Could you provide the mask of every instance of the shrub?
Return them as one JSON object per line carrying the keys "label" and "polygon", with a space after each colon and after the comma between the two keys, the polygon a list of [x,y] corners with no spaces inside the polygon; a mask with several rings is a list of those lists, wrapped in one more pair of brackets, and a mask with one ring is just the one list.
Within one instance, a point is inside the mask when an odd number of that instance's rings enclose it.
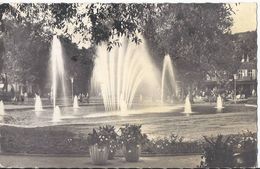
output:
{"label": "shrub", "polygon": [[147,136],[146,134],[142,134],[141,129],[141,125],[131,125],[127,124],[120,128],[121,134],[119,139],[121,144],[124,145],[130,145],[128,146],[137,145],[141,145],[145,144],[148,140]]}
{"label": "shrub", "polygon": [[89,133],[87,139],[88,144],[91,145],[106,146],[108,146],[109,145],[110,137],[109,133],[107,131],[103,130],[99,130],[93,129],[92,133]]}
{"label": "shrub", "polygon": [[149,140],[145,147],[143,148],[147,151],[151,153],[166,154],[170,154],[172,151],[172,146],[177,143],[181,143],[183,139],[184,138],[177,136],[179,135],[172,134],[168,137],[160,138],[159,136],[158,138]]}
{"label": "shrub", "polygon": [[148,142],[143,149],[143,151],[146,153],[159,154],[174,154],[193,153],[199,153],[202,151],[201,144],[198,144],[200,143],[196,141],[188,142],[183,142],[183,137],[181,137],[175,134],[171,134],[169,137],[159,138],[160,137],[153,139],[149,140]]}
{"label": "shrub", "polygon": [[107,133],[109,137],[108,150],[109,148],[109,159],[112,159],[115,153],[119,146],[117,145],[119,145],[118,142],[118,135],[115,130],[115,127],[110,125],[106,125],[106,126],[99,127],[99,131],[103,133]]}
{"label": "shrub", "polygon": [[257,157],[257,138],[256,133],[253,133],[247,130],[241,134],[230,136],[225,140],[224,139],[222,135],[220,135],[216,138],[208,138],[204,137],[206,142],[205,146],[204,147],[204,153],[202,156],[201,167],[253,167],[256,165]]}
{"label": "shrub", "polygon": [[233,153],[234,155],[233,146],[231,140],[231,136],[228,136],[225,140],[223,136],[224,135],[218,135],[217,138],[208,138],[204,136],[205,142],[204,148],[203,146],[204,152],[202,156],[201,155],[202,160],[200,166],[201,167],[230,167],[234,166],[234,158]]}
{"label": "shrub", "polygon": [[245,131],[240,135],[236,137],[235,136],[233,140],[234,144],[234,149],[236,153],[235,155],[237,158],[236,163],[236,167],[251,167],[255,166],[257,159],[257,138],[256,133],[253,133],[247,130],[248,131]]}

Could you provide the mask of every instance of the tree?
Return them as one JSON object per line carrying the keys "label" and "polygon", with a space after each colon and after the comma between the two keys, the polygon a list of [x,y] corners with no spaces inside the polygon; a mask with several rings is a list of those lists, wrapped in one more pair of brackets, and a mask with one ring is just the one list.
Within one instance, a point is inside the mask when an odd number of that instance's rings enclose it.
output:
{"label": "tree", "polygon": [[153,10],[157,6],[154,4],[105,4],[100,3],[90,4],[77,4],[62,3],[58,4],[13,4],[13,6],[18,12],[19,20],[34,23],[41,23],[43,32],[50,32],[54,34],[62,35],[68,38],[76,43],[80,46],[87,48],[105,41],[108,42],[108,49],[111,49],[113,46],[118,44],[117,36],[126,36],[136,43],[141,42],[137,35],[137,33],[143,32],[143,26],[146,22],[148,17],[157,13]]}
{"label": "tree", "polygon": [[43,83],[46,79],[46,67],[48,63],[49,49],[49,43],[43,39],[37,32],[39,25],[35,24],[25,23],[20,23],[15,20],[10,16],[10,17],[6,19],[2,19],[2,23],[5,27],[6,31],[4,32],[4,36],[2,36],[3,48],[3,53],[2,58],[3,64],[2,71],[7,73],[9,78],[8,79],[10,83],[15,83],[24,84],[28,83],[36,85],[39,88],[43,88]]}
{"label": "tree", "polygon": [[72,43],[71,42],[68,38],[61,38],[61,42],[62,44],[65,57],[64,58],[65,62],[65,66],[67,77],[68,80],[71,77],[75,78],[74,79],[74,94],[78,94],[82,93],[86,94],[86,92],[89,92],[88,86],[89,86],[90,81],[94,64],[94,54],[95,50],[94,48],[84,49],[78,49],[77,45]]}
{"label": "tree", "polygon": [[[153,51],[156,50],[161,56],[162,59],[165,54],[170,54],[179,76],[178,79],[184,82],[191,91],[194,86],[202,80],[207,74],[211,76],[215,75],[222,70],[229,72],[234,71],[229,69],[229,64],[238,59],[234,55],[234,48],[232,40],[229,37],[232,20],[231,16],[232,10],[230,6],[226,4],[216,4],[206,3],[204,4],[165,4],[162,8],[163,13],[157,17],[150,19],[150,25],[146,28],[146,32],[145,34]],[[154,36],[148,36],[152,34]]]}
{"label": "tree", "polygon": [[231,63],[236,63],[237,57],[234,53],[235,48],[230,33],[230,27],[232,23],[231,13],[233,12],[231,8],[228,4],[214,4],[210,3],[198,4],[106,4],[99,3],[93,4],[70,4],[63,3],[59,4],[13,4],[8,11],[15,11],[15,16],[18,21],[22,23],[30,23],[39,26],[37,30],[43,39],[53,34],[61,35],[77,44],[77,46],[86,48],[93,47],[98,44],[105,41],[108,45],[108,49],[112,49],[113,45],[118,45],[117,36],[126,36],[138,44],[142,41],[136,35],[143,32],[148,42],[148,46],[158,63],[160,63],[165,54],[169,54],[172,58],[179,75],[179,79],[183,81],[191,90],[195,84],[198,83],[207,75],[214,76],[221,76],[218,72],[226,71],[231,74],[234,70],[236,65],[232,66],[227,65],[227,59]]}

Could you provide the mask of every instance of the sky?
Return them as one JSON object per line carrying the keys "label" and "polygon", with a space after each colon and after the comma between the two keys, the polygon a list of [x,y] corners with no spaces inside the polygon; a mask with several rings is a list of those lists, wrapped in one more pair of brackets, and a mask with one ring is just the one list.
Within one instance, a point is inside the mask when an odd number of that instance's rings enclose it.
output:
{"label": "sky", "polygon": [[236,33],[250,31],[256,30],[257,21],[256,16],[256,7],[257,9],[256,3],[241,3],[236,6],[237,5],[233,4],[231,6],[236,14],[231,15],[233,16],[234,22],[233,26],[231,28],[232,33]]}

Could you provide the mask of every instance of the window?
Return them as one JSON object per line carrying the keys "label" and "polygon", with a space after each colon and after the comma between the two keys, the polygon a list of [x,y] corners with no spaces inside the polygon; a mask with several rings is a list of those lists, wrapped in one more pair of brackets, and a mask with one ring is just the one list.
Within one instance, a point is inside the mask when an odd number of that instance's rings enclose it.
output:
{"label": "window", "polygon": [[252,79],[256,79],[256,69],[252,69]]}
{"label": "window", "polygon": [[248,75],[251,79],[252,77],[252,70],[248,70]]}
{"label": "window", "polygon": [[242,78],[243,77],[242,70],[238,70],[238,78]]}
{"label": "window", "polygon": [[242,69],[242,73],[243,77],[247,77],[248,76],[247,73],[247,69]]}

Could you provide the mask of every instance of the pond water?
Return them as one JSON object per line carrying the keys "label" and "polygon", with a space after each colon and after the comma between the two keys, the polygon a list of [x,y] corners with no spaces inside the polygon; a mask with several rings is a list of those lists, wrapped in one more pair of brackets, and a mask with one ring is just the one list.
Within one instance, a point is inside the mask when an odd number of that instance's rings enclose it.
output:
{"label": "pond water", "polygon": [[101,125],[110,124],[119,127],[124,124],[131,123],[142,124],[142,130],[151,137],[166,136],[173,132],[191,139],[199,138],[203,135],[230,134],[235,134],[243,130],[250,129],[248,130],[256,131],[256,108],[252,107],[247,107],[243,105],[227,105],[221,112],[217,112],[214,104],[211,105],[207,104],[194,104],[192,107],[192,113],[187,115],[188,114],[183,113],[184,109],[183,105],[167,105],[163,106],[159,105],[151,106],[153,105],[147,106],[135,105],[135,109],[123,112],[117,111],[104,112],[104,106],[100,105],[92,106],[82,106],[78,109],[74,109],[71,107],[61,107],[61,120],[58,122],[52,122],[53,108],[45,109],[39,113],[37,113],[32,109],[6,111],[3,125],[9,125],[23,127],[45,127],[52,126],[72,131],[75,133],[84,133],[92,129]]}

